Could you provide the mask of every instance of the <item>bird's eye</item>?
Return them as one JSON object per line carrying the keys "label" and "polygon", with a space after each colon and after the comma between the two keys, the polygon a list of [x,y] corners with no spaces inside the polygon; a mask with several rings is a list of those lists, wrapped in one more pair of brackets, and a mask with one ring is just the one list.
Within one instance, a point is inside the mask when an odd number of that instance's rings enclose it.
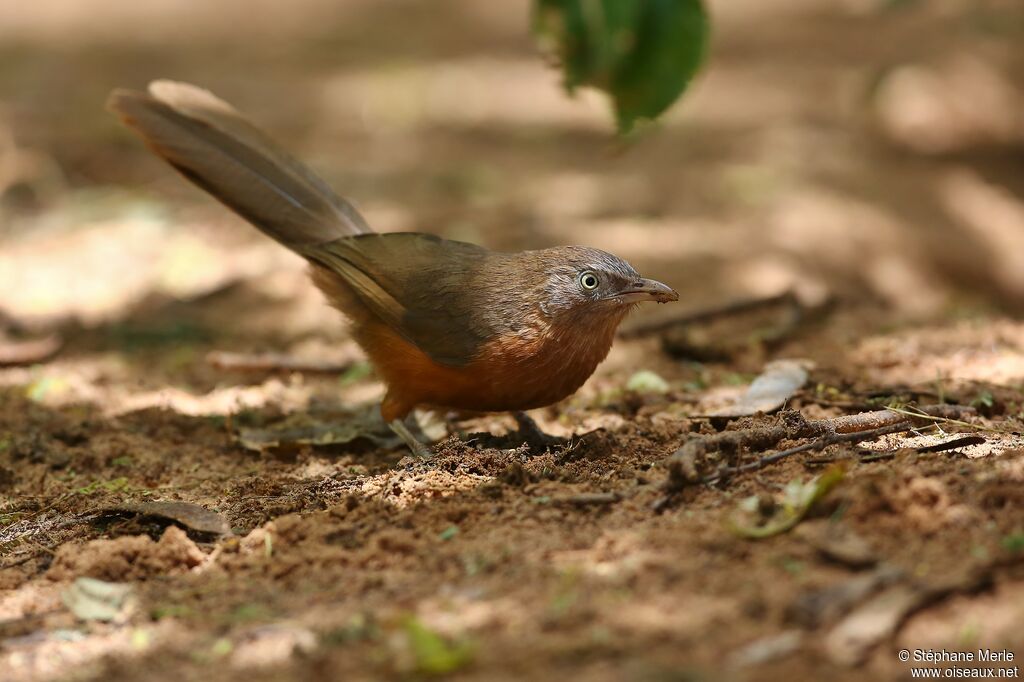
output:
{"label": "bird's eye", "polygon": [[598,277],[592,272],[588,271],[581,274],[579,280],[581,286],[587,290],[593,290],[597,288],[599,284]]}

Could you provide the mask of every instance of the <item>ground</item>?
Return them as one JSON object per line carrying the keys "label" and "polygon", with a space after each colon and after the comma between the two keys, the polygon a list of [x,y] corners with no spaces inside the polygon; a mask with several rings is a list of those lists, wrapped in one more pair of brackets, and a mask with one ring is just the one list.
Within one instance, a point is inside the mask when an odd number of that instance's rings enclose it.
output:
{"label": "ground", "polygon": [[[599,96],[566,97],[529,42],[527,3],[448,2],[148,3],[39,1],[31,9],[0,7],[0,491],[0,668],[8,680],[371,679],[388,678],[653,680],[909,678],[900,650],[994,650],[1024,657],[1024,447],[1024,325],[1022,321],[1024,222],[1021,13],[1015,3],[711,2],[716,37],[706,72],[666,120],[627,141],[616,140]],[[182,183],[101,110],[106,91],[156,77],[196,81],[232,100],[353,198],[377,230],[423,230],[510,250],[579,242],[612,251],[681,292],[681,303],[637,311],[599,371],[576,396],[532,414],[546,431],[572,439],[567,446],[525,446],[509,415],[419,415],[438,453],[428,462],[411,458],[374,418],[383,388],[294,258]],[[887,424],[933,405],[962,406],[956,413],[864,442],[836,442],[713,480],[716,473],[816,439],[805,423],[891,408]],[[769,411],[730,420],[714,416],[780,358],[807,372]],[[83,577],[131,586],[102,620]],[[696,442],[709,451],[687,460]]]}

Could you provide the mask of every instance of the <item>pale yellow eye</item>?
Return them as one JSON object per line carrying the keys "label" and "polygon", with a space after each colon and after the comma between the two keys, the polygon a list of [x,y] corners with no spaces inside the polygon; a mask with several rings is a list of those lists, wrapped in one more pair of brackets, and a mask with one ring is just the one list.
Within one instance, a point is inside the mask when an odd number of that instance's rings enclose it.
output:
{"label": "pale yellow eye", "polygon": [[596,274],[589,271],[581,273],[579,280],[581,287],[587,290],[595,290],[599,285],[599,280]]}

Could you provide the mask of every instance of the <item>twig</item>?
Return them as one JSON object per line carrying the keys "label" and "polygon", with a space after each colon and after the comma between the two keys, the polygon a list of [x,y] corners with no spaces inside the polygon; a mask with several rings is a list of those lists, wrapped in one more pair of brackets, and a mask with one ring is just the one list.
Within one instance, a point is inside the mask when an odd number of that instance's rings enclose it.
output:
{"label": "twig", "polygon": [[908,431],[915,428],[908,420],[904,422],[885,426],[867,431],[861,431],[849,433],[834,433],[823,436],[814,441],[764,456],[752,462],[733,467],[726,467],[713,474],[703,477],[700,483],[712,483],[735,474],[759,469],[798,453],[810,451],[819,451],[831,445],[843,443],[853,443],[876,438],[886,435]]}
{"label": "twig", "polygon": [[[918,408],[919,412],[912,412],[897,408],[893,408],[838,417],[832,419],[820,420],[807,423],[819,425],[827,430],[832,430],[837,433],[851,433],[864,430],[879,428],[886,425],[899,423],[908,419],[920,421],[942,421],[953,422],[965,414],[972,414],[976,411],[971,407],[955,405],[943,405],[939,404]],[[956,422],[962,425],[971,427],[975,426],[967,422]]]}
{"label": "twig", "polygon": [[938,444],[916,448],[917,453],[928,453],[941,452],[956,449],[963,447],[982,444],[987,440],[983,437],[974,435],[954,439]]}
{"label": "twig", "polygon": [[[782,425],[765,428],[728,431],[713,435],[693,438],[682,445],[669,459],[669,478],[665,489],[671,493],[691,484],[703,482],[706,476],[701,476],[700,469],[704,458],[710,453],[721,452],[727,455],[736,453],[743,449],[762,451],[775,446],[782,441],[809,438],[832,437],[843,433],[857,436],[848,441],[838,440],[834,442],[854,442],[868,439],[863,434],[891,427],[900,427],[891,432],[904,431],[933,419],[953,419],[976,412],[972,407],[952,405],[933,405],[919,408],[919,414],[889,409],[819,420],[807,421],[797,412],[782,413]],[[799,446],[796,453],[816,449],[813,443]],[[739,471],[745,471],[764,466],[765,462]],[[716,481],[721,475],[712,475]]]}
{"label": "twig", "polygon": [[714,307],[696,311],[683,311],[678,314],[666,316],[660,316],[654,319],[642,320],[636,323],[621,328],[619,335],[624,338],[632,338],[657,333],[678,325],[688,325],[706,322],[716,319],[744,313],[762,308],[784,303],[794,306],[799,307],[799,303],[793,292],[789,291],[780,294],[763,298],[741,300]]}
{"label": "twig", "polygon": [[342,373],[351,367],[352,362],[332,362],[301,359],[282,354],[274,353],[246,354],[214,351],[206,355],[206,361],[212,366],[219,369],[234,371],[259,372],[271,372],[276,371],[318,373]]}
{"label": "twig", "polygon": [[[954,439],[928,446],[910,448],[911,451],[917,453],[932,453],[948,451],[968,446],[982,444],[986,442],[985,438],[977,435],[973,435]],[[873,453],[861,457],[859,462],[866,463],[891,459],[895,456],[898,450],[891,450],[889,451]]]}
{"label": "twig", "polygon": [[956,425],[973,429],[990,432],[1015,435],[1018,431],[1000,429],[979,424],[974,424],[956,418],[923,413],[920,408],[915,408],[909,409],[894,407],[890,407],[889,410],[915,418]]}

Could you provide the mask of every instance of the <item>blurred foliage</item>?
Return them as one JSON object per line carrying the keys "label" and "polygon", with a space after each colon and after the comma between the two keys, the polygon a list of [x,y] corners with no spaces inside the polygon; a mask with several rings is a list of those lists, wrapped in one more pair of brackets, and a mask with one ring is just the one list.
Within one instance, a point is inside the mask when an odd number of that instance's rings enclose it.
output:
{"label": "blurred foliage", "polygon": [[473,657],[473,646],[466,641],[451,642],[432,630],[416,618],[411,617],[404,619],[403,628],[414,658],[415,670],[423,675],[442,676],[455,672],[470,663]]}
{"label": "blurred foliage", "polygon": [[[840,465],[833,465],[821,475],[804,482],[797,480],[792,480],[785,486],[781,500],[771,502],[766,509],[762,499],[756,495],[743,499],[738,506],[740,514],[731,519],[730,526],[737,535],[749,539],[763,539],[789,531],[804,519],[813,506],[821,500],[845,478],[845,469]],[[738,516],[761,517],[755,523],[747,524],[738,520]]]}
{"label": "blurred foliage", "polygon": [[556,56],[563,70],[566,89],[571,93],[579,86],[591,86],[606,91],[612,99],[618,129],[621,134],[629,133],[639,119],[655,119],[669,108],[685,89],[699,68],[705,54],[708,36],[708,21],[701,0],[535,0],[533,30],[542,49]]}

